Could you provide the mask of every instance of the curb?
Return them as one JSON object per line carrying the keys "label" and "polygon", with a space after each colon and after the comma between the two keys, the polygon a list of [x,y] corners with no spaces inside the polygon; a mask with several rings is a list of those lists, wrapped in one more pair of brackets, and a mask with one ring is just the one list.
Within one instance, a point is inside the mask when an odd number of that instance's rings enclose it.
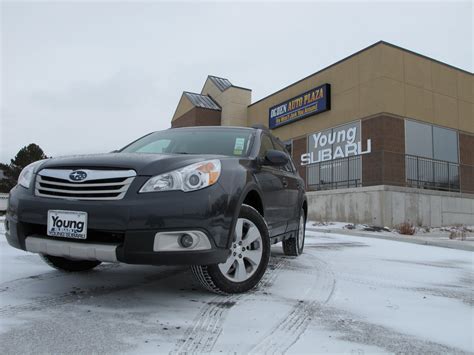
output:
{"label": "curb", "polygon": [[338,234],[351,236],[364,237],[370,238],[387,240],[410,243],[414,244],[423,245],[433,246],[446,248],[467,251],[474,251],[474,245],[458,244],[456,243],[463,243],[460,241],[436,241],[419,239],[424,237],[416,237],[410,238],[406,237],[382,235],[376,235],[369,232],[351,231],[340,229],[333,229],[311,228],[306,228],[307,231],[325,233],[334,234]]}

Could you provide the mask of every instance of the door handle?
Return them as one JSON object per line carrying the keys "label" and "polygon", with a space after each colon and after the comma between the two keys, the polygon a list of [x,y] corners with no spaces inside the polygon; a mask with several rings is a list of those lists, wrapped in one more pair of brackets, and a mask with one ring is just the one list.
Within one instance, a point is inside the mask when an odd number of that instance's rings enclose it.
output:
{"label": "door handle", "polygon": [[286,178],[283,178],[282,181],[284,187],[288,187],[288,182]]}

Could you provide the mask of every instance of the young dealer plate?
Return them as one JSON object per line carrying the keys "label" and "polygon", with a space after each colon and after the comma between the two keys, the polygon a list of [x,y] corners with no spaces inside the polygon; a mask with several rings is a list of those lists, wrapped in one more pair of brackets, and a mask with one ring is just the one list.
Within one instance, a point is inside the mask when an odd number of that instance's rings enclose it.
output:
{"label": "young dealer plate", "polygon": [[87,239],[87,213],[79,211],[50,210],[49,210],[47,220],[47,235],[49,236],[78,239]]}

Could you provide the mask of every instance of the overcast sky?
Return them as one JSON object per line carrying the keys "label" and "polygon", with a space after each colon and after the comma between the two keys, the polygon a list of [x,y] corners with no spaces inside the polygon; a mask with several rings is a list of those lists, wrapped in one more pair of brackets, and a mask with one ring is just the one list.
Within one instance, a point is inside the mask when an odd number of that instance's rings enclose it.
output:
{"label": "overcast sky", "polygon": [[471,1],[459,2],[313,2],[307,3],[285,2],[244,3],[150,2],[9,2],[1,1],[1,87],[0,162],[7,162],[24,145],[37,142],[49,156],[111,151],[148,132],[167,128],[183,90],[199,92],[208,74],[229,78],[233,84],[252,88],[253,102],[381,39],[472,72],[473,68],[473,7]]}

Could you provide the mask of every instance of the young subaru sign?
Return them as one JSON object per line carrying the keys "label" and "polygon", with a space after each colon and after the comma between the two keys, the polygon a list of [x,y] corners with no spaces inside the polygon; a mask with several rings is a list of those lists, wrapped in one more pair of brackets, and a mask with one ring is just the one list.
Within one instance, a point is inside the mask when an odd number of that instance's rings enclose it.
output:
{"label": "young subaru sign", "polygon": [[330,110],[330,84],[324,84],[277,105],[270,108],[269,111],[269,128],[272,129],[304,118],[308,116],[314,115],[325,111]]}
{"label": "young subaru sign", "polygon": [[301,155],[301,165],[306,165],[319,163],[332,160],[371,153],[371,139],[366,139],[365,150],[363,148],[361,134],[361,128],[360,121],[347,124],[312,134],[308,135],[308,152]]}

